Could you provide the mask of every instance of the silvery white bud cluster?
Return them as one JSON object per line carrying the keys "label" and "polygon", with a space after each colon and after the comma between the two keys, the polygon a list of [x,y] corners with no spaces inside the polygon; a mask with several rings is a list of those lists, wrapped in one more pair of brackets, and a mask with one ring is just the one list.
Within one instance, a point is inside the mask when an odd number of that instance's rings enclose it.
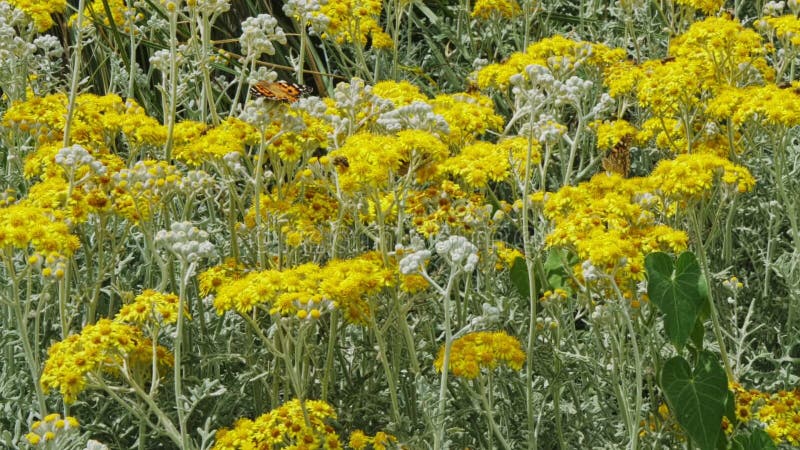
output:
{"label": "silvery white bud cluster", "polygon": [[423,130],[438,134],[449,134],[450,130],[449,125],[442,116],[434,113],[431,105],[420,101],[416,101],[411,104],[381,114],[376,122],[390,132],[397,132],[406,129]]}
{"label": "silvery white bud cluster", "polygon": [[101,175],[105,174],[107,170],[104,164],[96,159],[83,147],[77,144],[75,144],[69,147],[65,147],[58,151],[54,159],[56,163],[64,168],[68,175],[72,176],[79,167],[88,166],[91,171],[96,174]]}
{"label": "silvery white bud cluster", "polygon": [[147,190],[162,194],[178,187],[180,176],[177,170],[168,174],[163,165],[148,165],[143,161],[139,161],[135,163],[133,168],[121,170],[112,175],[112,180],[116,185],[129,186],[138,191]]}
{"label": "silvery white bud cluster", "polygon": [[277,42],[283,46],[288,42],[285,34],[275,18],[268,14],[261,14],[257,16],[248,18],[242,23],[242,34],[240,38],[240,45],[248,60],[260,58],[262,54],[275,55],[275,48],[272,42]]}
{"label": "silvery white bud cluster", "polygon": [[216,253],[213,245],[208,239],[208,233],[196,227],[190,222],[175,222],[170,226],[170,231],[162,230],[157,233],[155,240],[156,243],[165,247],[180,258],[190,262],[195,262],[203,258],[211,257]]}
{"label": "silvery white bud cluster", "polygon": [[501,321],[500,308],[483,302],[482,307],[482,314],[478,316],[474,316],[470,318],[468,323],[465,327],[454,334],[454,339],[469,333],[482,330],[497,328]]}
{"label": "silvery white bud cluster", "polygon": [[[162,72],[168,73],[170,69],[172,58],[171,53],[169,49],[164,49],[156,51],[150,58],[149,61],[153,67]],[[175,59],[178,67],[182,66],[185,61],[185,55],[187,48],[184,44],[176,50]]]}
{"label": "silvery white bud cluster", "polygon": [[50,35],[43,35],[36,38],[33,42],[36,47],[41,50],[44,57],[50,59],[60,58],[63,54],[63,48],[60,41],[57,37]]}
{"label": "silvery white bud cluster", "polygon": [[602,93],[600,99],[598,102],[592,109],[589,116],[592,117],[600,116],[607,113],[612,112],[616,109],[616,101],[607,93]]}
{"label": "silvery white bud cluster", "polygon": [[551,143],[559,141],[566,132],[566,127],[556,121],[556,120],[552,115],[546,114],[540,114],[535,122],[531,124],[527,123],[522,126],[520,130],[520,135],[527,135],[532,136],[541,143]]}
{"label": "silvery white bud cluster", "polygon": [[586,282],[590,282],[598,279],[602,276],[602,272],[594,266],[591,260],[587,260],[582,263],[581,269],[582,267],[582,273],[583,277]]}
{"label": "silvery white bud cluster", "polygon": [[590,93],[593,86],[593,82],[589,80],[585,80],[575,76],[572,76],[563,83],[557,81],[554,86],[554,90],[551,94],[554,104],[558,106],[567,104],[576,105],[580,104],[581,99]]}
{"label": "silvery white bud cluster", "polygon": [[478,71],[488,65],[489,65],[490,61],[488,59],[482,58],[477,58],[473,61],[472,65],[473,71]]}
{"label": "silvery white bud cluster", "polygon": [[108,446],[98,441],[91,439],[89,441],[88,439],[86,446],[83,450],[109,450]]}
{"label": "silvery white bud cluster", "polygon": [[223,161],[228,168],[235,174],[242,174],[247,175],[247,171],[245,167],[242,163],[242,154],[238,152],[230,152],[223,156]]}
{"label": "silvery white bud cluster", "polygon": [[427,250],[419,250],[406,256],[400,260],[399,265],[400,272],[404,275],[411,275],[420,272],[424,267],[426,263],[430,258],[432,253]]}
{"label": "silvery white bud cluster", "polygon": [[478,250],[476,246],[472,244],[469,240],[462,236],[449,236],[446,240],[437,242],[435,246],[436,252],[452,265],[463,267],[466,272],[470,272],[474,270],[477,264],[479,259],[477,254]]}
{"label": "silvery white bud cluster", "polygon": [[800,1],[796,0],[787,0],[787,5],[794,15],[797,15],[800,10]]}
{"label": "silvery white bud cluster", "polygon": [[763,5],[763,15],[768,16],[777,16],[781,15],[783,10],[786,5],[786,3],[782,1],[777,2],[775,1],[770,1]]}
{"label": "silvery white bud cluster", "polygon": [[19,63],[15,64],[15,61],[29,59],[36,50],[36,45],[27,42],[17,35],[16,26],[23,28],[23,25],[27,23],[26,17],[22,10],[14,8],[8,2],[0,2],[0,61],[4,61],[0,66],[0,73],[14,71]]}
{"label": "silvery white bud cluster", "polygon": [[178,187],[183,191],[189,193],[196,193],[206,191],[215,186],[215,179],[209,174],[202,170],[190,170],[182,177],[178,183]]}
{"label": "silvery white bud cluster", "polygon": [[296,18],[307,23],[311,27],[312,35],[318,35],[324,33],[328,28],[330,24],[330,18],[319,12],[322,6],[328,4],[328,0],[287,0],[283,7],[283,11],[287,16]]}
{"label": "silvery white bud cluster", "polygon": [[228,11],[230,8],[230,0],[196,0],[196,4],[195,8],[204,13],[208,15],[218,15]]}

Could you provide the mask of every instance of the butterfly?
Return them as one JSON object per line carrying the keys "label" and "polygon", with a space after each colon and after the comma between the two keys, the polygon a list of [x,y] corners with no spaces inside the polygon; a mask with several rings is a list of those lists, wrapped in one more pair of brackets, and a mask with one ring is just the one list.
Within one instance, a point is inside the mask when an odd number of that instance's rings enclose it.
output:
{"label": "butterfly", "polygon": [[301,85],[281,80],[277,81],[262,81],[257,82],[250,87],[250,91],[254,96],[276,101],[292,103],[296,102],[304,94],[310,93],[311,89],[309,86]]}
{"label": "butterfly", "polygon": [[630,145],[632,140],[630,136],[626,136],[610,150],[608,152],[602,161],[602,165],[603,169],[609,172],[617,173],[625,177],[629,175],[631,164]]}

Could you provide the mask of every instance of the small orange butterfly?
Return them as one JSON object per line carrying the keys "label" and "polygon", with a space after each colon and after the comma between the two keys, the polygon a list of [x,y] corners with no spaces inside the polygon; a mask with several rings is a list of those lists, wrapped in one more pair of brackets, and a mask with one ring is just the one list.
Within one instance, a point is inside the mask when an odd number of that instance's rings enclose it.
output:
{"label": "small orange butterfly", "polygon": [[311,93],[311,88],[307,86],[281,80],[279,81],[259,81],[252,85],[250,89],[251,93],[257,97],[262,97],[271,100],[292,103],[296,102],[304,94]]}
{"label": "small orange butterfly", "polygon": [[631,164],[630,146],[632,139],[630,136],[626,136],[610,150],[602,160],[602,166],[604,170],[622,175],[622,177],[627,178],[630,172]]}

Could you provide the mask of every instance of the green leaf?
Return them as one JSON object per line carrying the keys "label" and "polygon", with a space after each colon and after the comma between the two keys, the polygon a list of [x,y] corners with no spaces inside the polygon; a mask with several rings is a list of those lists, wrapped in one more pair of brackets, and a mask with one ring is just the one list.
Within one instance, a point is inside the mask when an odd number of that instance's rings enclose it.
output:
{"label": "green leaf", "polygon": [[543,266],[547,278],[548,288],[552,289],[559,288],[566,288],[567,282],[570,276],[566,268],[569,267],[569,255],[564,249],[551,249],[548,254]]}
{"label": "green leaf", "polygon": [[745,450],[777,450],[777,448],[768,434],[762,428],[756,428],[750,435],[738,436],[734,439],[734,444],[738,449]]}
{"label": "green leaf", "polygon": [[527,265],[524,258],[518,257],[514,261],[510,270],[510,277],[513,284],[516,288],[519,294],[524,298],[529,298],[530,292],[529,280],[528,279]]}
{"label": "green leaf", "polygon": [[666,332],[670,340],[679,351],[686,343],[694,328],[702,302],[702,297],[699,289],[700,269],[695,257],[691,252],[686,252],[680,255],[674,267],[670,255],[660,252],[651,254],[646,257],[645,263],[648,279],[648,295],[650,299],[663,313]]}
{"label": "green leaf", "polygon": [[702,450],[711,450],[715,448],[721,429],[721,422],[726,409],[726,401],[728,397],[727,378],[715,355],[707,351],[701,351],[698,355],[696,367],[692,370],[688,362],[682,357],[676,356],[666,362],[661,373],[661,384],[670,406],[678,422]]}

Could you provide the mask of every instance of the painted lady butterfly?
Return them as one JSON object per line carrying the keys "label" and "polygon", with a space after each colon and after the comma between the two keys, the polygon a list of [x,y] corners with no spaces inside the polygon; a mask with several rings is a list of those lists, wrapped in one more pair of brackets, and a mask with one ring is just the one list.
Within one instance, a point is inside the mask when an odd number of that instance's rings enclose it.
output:
{"label": "painted lady butterfly", "polygon": [[292,103],[296,102],[304,94],[311,93],[311,88],[307,86],[281,80],[279,81],[258,81],[250,87],[250,91],[254,96],[276,101]]}
{"label": "painted lady butterfly", "polygon": [[627,178],[630,172],[631,164],[630,144],[632,140],[631,136],[626,136],[610,150],[602,160],[602,165],[603,169],[609,172],[617,173]]}

